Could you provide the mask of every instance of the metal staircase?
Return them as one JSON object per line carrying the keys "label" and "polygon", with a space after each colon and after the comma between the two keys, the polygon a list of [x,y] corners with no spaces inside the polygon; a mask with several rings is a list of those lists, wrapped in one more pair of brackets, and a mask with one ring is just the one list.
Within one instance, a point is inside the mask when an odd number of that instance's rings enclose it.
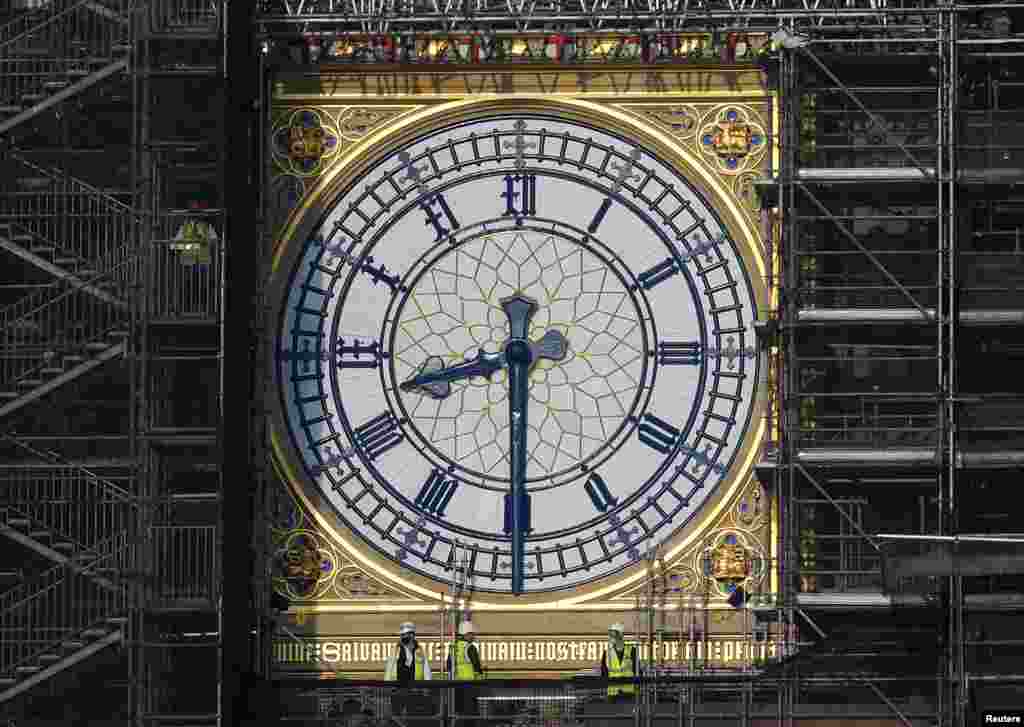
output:
{"label": "metal staircase", "polygon": [[127,18],[123,13],[127,3],[108,0],[51,0],[46,5],[26,12],[0,27],[0,52],[6,55],[9,48],[30,47],[31,41],[40,37],[54,37],[53,26],[59,23],[68,23],[73,16],[77,19],[88,19],[89,15],[96,15],[118,23],[127,24]]}
{"label": "metal staircase", "polygon": [[4,635],[0,652],[0,703],[11,698],[43,680],[120,641],[127,611],[127,587],[124,582],[134,545],[128,534],[138,506],[129,491],[88,469],[67,463],[54,453],[38,449],[10,434],[2,438],[31,456],[33,465],[0,470],[3,494],[0,503],[0,534],[55,562],[53,567],[0,594],[0,622]]}
{"label": "metal staircase", "polygon": [[[83,293],[78,286],[65,285],[57,296],[10,322],[0,332],[0,349],[5,353],[0,369],[0,417],[7,415],[110,360],[125,353],[128,318],[126,311]],[[91,279],[88,284],[96,287],[123,273],[124,263],[110,272]]]}
{"label": "metal staircase", "polygon": [[21,17],[0,28],[0,133],[5,133],[43,111],[128,68],[126,55],[132,49],[128,37],[130,0],[55,0],[48,7]]}
{"label": "metal staircase", "polygon": [[10,699],[43,680],[81,661],[97,651],[120,641],[128,607],[127,589],[118,582],[98,577],[99,570],[120,572],[129,557],[130,546],[126,533],[122,532],[97,545],[98,554],[75,565],[59,565],[0,596],[0,627],[5,635],[0,651],[0,687],[6,687],[0,694],[0,703]]}
{"label": "metal staircase", "polygon": [[136,260],[129,254],[134,216],[130,207],[58,169],[39,165],[12,151],[6,155],[10,172],[0,194],[0,247],[54,277],[54,283],[0,310],[0,349],[4,354],[0,369],[0,417],[5,416],[123,353],[131,319],[127,295]]}

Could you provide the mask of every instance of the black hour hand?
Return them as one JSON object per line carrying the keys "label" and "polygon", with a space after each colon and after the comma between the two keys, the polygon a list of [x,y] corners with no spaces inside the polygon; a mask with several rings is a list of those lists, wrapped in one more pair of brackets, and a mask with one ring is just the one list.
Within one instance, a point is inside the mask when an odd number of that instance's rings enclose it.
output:
{"label": "black hour hand", "polygon": [[416,376],[400,384],[401,391],[417,391],[437,399],[444,399],[451,394],[451,383],[479,376],[489,378],[497,371],[505,367],[504,353],[488,353],[481,349],[475,358],[454,366],[445,368],[442,358],[434,356],[428,358],[421,366]]}

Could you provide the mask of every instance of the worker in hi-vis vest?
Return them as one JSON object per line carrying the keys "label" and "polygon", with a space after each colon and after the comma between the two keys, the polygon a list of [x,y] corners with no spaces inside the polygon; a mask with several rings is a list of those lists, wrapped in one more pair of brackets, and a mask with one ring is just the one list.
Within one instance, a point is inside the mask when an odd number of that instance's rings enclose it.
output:
{"label": "worker in hi-vis vest", "polygon": [[[455,642],[451,645],[446,664],[447,672],[454,681],[476,681],[484,678],[484,673],[480,659],[479,651],[475,643],[475,631],[473,623],[469,621],[463,621],[459,625]],[[472,687],[465,686],[457,689],[455,695],[455,715],[460,716],[476,716],[476,696]],[[465,719],[458,722],[465,727],[475,727],[475,720]]]}
{"label": "worker in hi-vis vest", "polygon": [[409,621],[401,624],[399,634],[399,644],[395,654],[387,659],[385,681],[396,681],[401,685],[406,685],[410,682],[428,680],[432,678],[429,662],[416,639],[415,625]]}
{"label": "worker in hi-vis vest", "polygon": [[[602,657],[601,670],[603,678],[631,678],[638,675],[638,661],[635,647],[624,643],[624,626],[620,622],[609,626],[608,639],[608,646]],[[636,687],[632,684],[612,684],[608,686],[607,693],[610,701],[624,701],[633,699]]]}
{"label": "worker in hi-vis vest", "polygon": [[[407,687],[412,686],[413,682],[430,680],[432,676],[429,662],[423,650],[416,639],[415,625],[409,621],[401,624],[399,632],[399,643],[395,653],[386,660],[385,680],[396,682],[399,687]],[[406,689],[399,688],[392,695],[392,713],[396,715],[428,714],[432,712],[432,701],[428,695],[413,693]]]}

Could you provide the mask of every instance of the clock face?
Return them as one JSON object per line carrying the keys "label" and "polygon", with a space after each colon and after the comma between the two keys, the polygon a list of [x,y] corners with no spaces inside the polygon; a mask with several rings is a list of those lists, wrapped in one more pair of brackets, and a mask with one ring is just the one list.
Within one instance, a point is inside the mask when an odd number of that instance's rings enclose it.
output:
{"label": "clock face", "polygon": [[[377,159],[363,176],[340,193],[295,256],[281,304],[276,359],[278,390],[291,445],[308,478],[348,527],[370,546],[422,575],[450,582],[455,564],[466,562],[477,590],[509,591],[512,561],[505,499],[514,478],[510,428],[525,421],[523,470],[529,513],[524,576],[528,592],[572,587],[612,574],[637,561],[693,518],[737,464],[737,455],[751,431],[759,364],[754,338],[755,300],[743,259],[719,217],[698,191],[667,162],[613,132],[539,113],[502,114],[439,128]],[[527,377],[525,402],[511,394],[514,374]]]}

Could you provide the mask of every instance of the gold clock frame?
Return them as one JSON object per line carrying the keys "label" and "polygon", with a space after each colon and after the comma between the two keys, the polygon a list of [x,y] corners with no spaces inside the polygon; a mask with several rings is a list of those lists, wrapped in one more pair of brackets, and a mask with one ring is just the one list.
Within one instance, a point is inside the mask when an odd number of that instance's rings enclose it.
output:
{"label": "gold clock frame", "polygon": [[[280,77],[274,84],[272,118],[281,118],[297,109],[365,109],[376,122],[336,150],[274,239],[268,295],[273,307],[269,325],[275,328],[294,257],[314,226],[345,187],[364,172],[383,154],[432,128],[508,111],[541,112],[596,124],[635,140],[681,170],[720,214],[747,266],[760,316],[765,317],[771,303],[765,251],[756,203],[737,194],[736,174],[722,173],[657,119],[657,110],[685,105],[709,111],[727,104],[751,110],[765,120],[765,129],[775,126],[775,98],[761,87],[761,73],[748,68],[690,71],[686,82],[663,68],[622,68],[604,72],[510,68],[473,72],[442,69],[432,72],[366,67],[357,74],[329,69],[317,76]],[[287,443],[287,427],[277,402],[277,370],[274,366],[274,386],[268,393],[272,467],[323,538],[328,539],[343,557],[394,596],[369,600],[308,602],[300,606],[305,612],[318,614],[363,612],[385,615],[389,623],[400,613],[435,612],[449,605],[445,584],[410,572],[353,538],[321,494],[304,482],[301,463]],[[767,366],[762,366],[751,423],[733,468],[697,516],[663,548],[662,567],[669,568],[688,557],[722,524],[743,493],[758,485],[753,470],[765,437],[767,402]],[[478,619],[487,613],[615,612],[631,608],[636,592],[652,574],[643,560],[620,573],[571,590],[521,595],[483,593],[473,597],[472,608]],[[758,536],[771,561],[771,592],[776,592],[776,506],[771,505],[772,521]],[[778,151],[771,133],[758,167],[746,174],[766,173],[776,164]],[[630,77],[664,75],[657,84],[632,83]],[[492,87],[473,81],[471,76],[502,76]],[[693,90],[693,72],[718,81],[702,82],[701,90]],[[391,78],[382,92],[371,92],[375,78]],[[410,76],[422,80],[403,86],[399,79]],[[727,608],[722,597],[714,607]]]}

